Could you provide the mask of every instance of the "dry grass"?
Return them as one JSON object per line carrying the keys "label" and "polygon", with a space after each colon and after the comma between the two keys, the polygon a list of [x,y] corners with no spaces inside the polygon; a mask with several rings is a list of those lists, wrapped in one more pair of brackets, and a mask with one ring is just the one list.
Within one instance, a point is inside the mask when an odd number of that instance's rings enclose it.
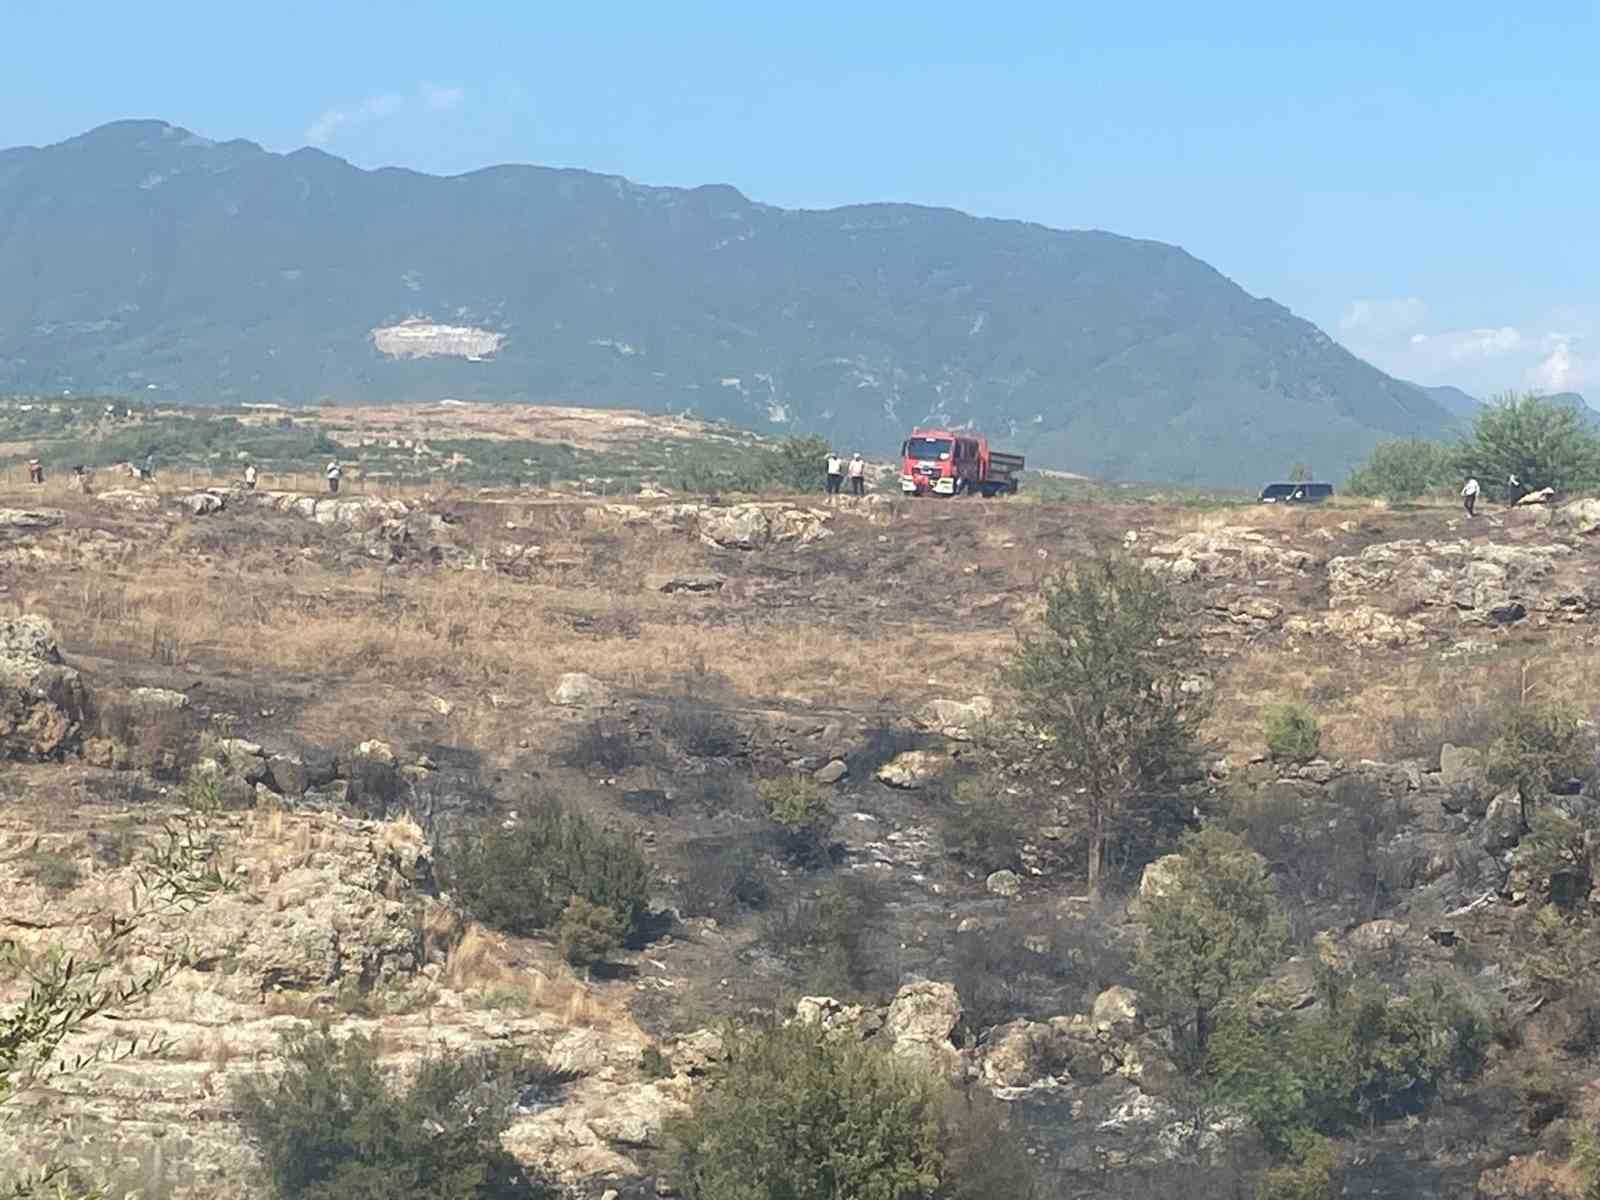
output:
{"label": "dry grass", "polygon": [[539,1013],[558,1014],[567,1026],[604,1029],[629,1019],[616,1004],[602,999],[588,986],[552,960],[548,970],[512,965],[505,941],[474,923],[467,928],[448,957],[441,981],[450,988],[465,993],[485,1007],[506,1008],[528,1015]]}

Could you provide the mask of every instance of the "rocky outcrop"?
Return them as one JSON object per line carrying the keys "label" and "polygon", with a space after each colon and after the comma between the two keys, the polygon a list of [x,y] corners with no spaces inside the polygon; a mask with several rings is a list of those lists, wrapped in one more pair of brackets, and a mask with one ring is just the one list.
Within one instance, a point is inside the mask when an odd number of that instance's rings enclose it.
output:
{"label": "rocky outcrop", "polygon": [[370,495],[337,497],[273,491],[259,491],[248,494],[256,504],[281,512],[311,520],[323,525],[358,525],[405,517],[411,510],[405,502]]}
{"label": "rocky outcrop", "polygon": [[0,528],[24,531],[38,531],[59,525],[65,520],[66,514],[60,509],[22,509],[0,508]]}
{"label": "rocky outcrop", "polygon": [[1151,546],[1144,565],[1169,575],[1180,582],[1195,580],[1232,580],[1255,579],[1265,575],[1294,575],[1305,571],[1313,564],[1312,556],[1306,551],[1284,545],[1275,538],[1248,527],[1226,527],[1216,530],[1189,533]]}
{"label": "rocky outcrop", "polygon": [[138,488],[115,488],[97,493],[94,498],[100,503],[109,507],[131,512],[149,512],[157,510],[162,506],[162,499],[160,494],[152,489]]}
{"label": "rocky outcrop", "polygon": [[218,489],[206,489],[189,494],[181,498],[180,503],[192,516],[203,516],[222,511],[227,507],[229,492]]}
{"label": "rocky outcrop", "polygon": [[808,544],[829,535],[833,514],[826,510],[779,504],[752,503],[724,506],[685,503],[657,505],[617,504],[598,505],[584,510],[584,519],[593,524],[641,527],[686,534],[719,549],[756,550],[774,544]]}
{"label": "rocky outcrop", "polygon": [[645,589],[667,594],[682,593],[712,593],[722,590],[726,583],[726,577],[712,572],[665,572],[646,575]]}
{"label": "rocky outcrop", "polygon": [[1487,542],[1400,540],[1367,547],[1357,555],[1332,558],[1327,567],[1332,607],[1370,606],[1376,600],[1408,609],[1450,609],[1475,622],[1500,626],[1518,621],[1530,613],[1582,615],[1600,606],[1600,586],[1591,566],[1566,545],[1557,542],[1530,546]]}
{"label": "rocky outcrop", "polygon": [[1288,633],[1305,636],[1330,635],[1351,645],[1364,648],[1399,649],[1425,644],[1427,640],[1427,627],[1415,618],[1394,616],[1367,605],[1332,610],[1322,617],[1296,616],[1287,619],[1284,628]]}
{"label": "rocky outcrop", "polygon": [[74,745],[80,735],[86,713],[86,694],[78,671],[63,664],[52,625],[45,618],[33,615],[0,619],[0,758],[41,759],[57,756]]}

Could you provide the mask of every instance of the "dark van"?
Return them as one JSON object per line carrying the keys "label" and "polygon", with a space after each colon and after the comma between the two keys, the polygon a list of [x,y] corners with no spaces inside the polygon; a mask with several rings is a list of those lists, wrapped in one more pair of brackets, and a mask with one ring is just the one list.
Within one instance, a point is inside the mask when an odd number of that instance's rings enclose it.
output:
{"label": "dark van", "polygon": [[1334,493],[1333,485],[1325,483],[1305,482],[1303,483],[1274,483],[1264,486],[1259,496],[1259,503],[1320,503],[1332,497]]}

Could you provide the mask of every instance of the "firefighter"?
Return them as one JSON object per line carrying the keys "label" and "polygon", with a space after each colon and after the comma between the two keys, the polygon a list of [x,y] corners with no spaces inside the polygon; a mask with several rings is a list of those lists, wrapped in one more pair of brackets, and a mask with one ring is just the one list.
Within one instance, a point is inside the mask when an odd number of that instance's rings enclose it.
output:
{"label": "firefighter", "polygon": [[342,469],[338,459],[330,460],[325,472],[329,494],[336,495],[339,491]]}
{"label": "firefighter", "polygon": [[1475,477],[1469,477],[1462,489],[1460,494],[1466,514],[1470,518],[1475,515],[1475,504],[1480,491],[1480,485]]}
{"label": "firefighter", "polygon": [[844,461],[841,455],[836,451],[829,450],[826,461],[826,490],[829,495],[836,495],[840,493],[843,481]]}
{"label": "firefighter", "polygon": [[856,452],[848,465],[848,473],[850,484],[850,491],[853,496],[864,496],[864,474],[865,464],[861,454]]}

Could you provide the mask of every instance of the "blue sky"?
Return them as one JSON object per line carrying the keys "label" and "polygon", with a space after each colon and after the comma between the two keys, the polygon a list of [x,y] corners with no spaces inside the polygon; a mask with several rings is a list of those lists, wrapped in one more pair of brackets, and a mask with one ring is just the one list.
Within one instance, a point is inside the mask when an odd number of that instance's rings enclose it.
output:
{"label": "blue sky", "polygon": [[1180,244],[1253,292],[1285,303],[1384,368],[1425,383],[1455,383],[1483,394],[1513,387],[1585,388],[1600,401],[1600,4],[1591,3],[1235,3],[1008,3],[608,4],[340,2],[231,6],[210,3],[0,0],[0,146],[51,143],[112,119],[156,116],[214,138],[246,137],[279,152],[312,143],[363,166],[394,164],[448,174],[508,160],[583,167],[657,184],[732,183],[754,199],[794,207],[894,199],[1071,228],[1098,228]]}

